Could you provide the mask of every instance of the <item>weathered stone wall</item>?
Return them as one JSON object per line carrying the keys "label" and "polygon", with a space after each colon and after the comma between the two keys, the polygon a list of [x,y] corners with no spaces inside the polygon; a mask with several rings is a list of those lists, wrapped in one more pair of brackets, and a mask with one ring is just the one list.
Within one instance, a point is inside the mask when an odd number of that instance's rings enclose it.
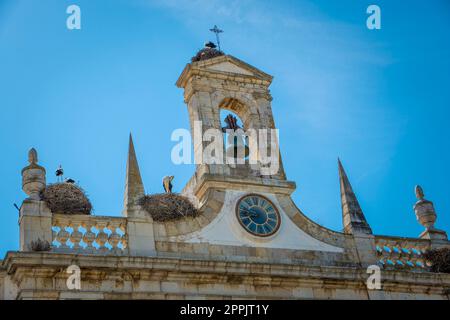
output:
{"label": "weathered stone wall", "polygon": [[[272,112],[271,102],[272,98],[268,88],[271,82],[272,77],[267,75],[237,59],[229,56],[222,56],[210,60],[198,62],[188,65],[177,83],[179,87],[183,87],[185,91],[184,97],[187,104],[192,132],[195,132],[195,121],[201,121],[203,125],[201,134],[209,128],[221,129],[220,116],[220,109],[229,110],[237,114],[243,122],[244,130],[253,129],[274,129],[275,125]],[[238,166],[234,168],[228,164],[218,165],[197,164],[196,173],[199,177],[206,173],[221,175],[246,177],[244,176],[260,176],[260,169],[256,166]],[[194,153],[198,163],[202,156],[202,151],[210,143],[196,140],[194,146]],[[280,156],[278,173],[267,178],[285,179],[285,175]]]}
{"label": "weathered stone wall", "polygon": [[[203,299],[448,299],[448,288],[450,284],[450,274],[410,273],[390,271],[383,273],[382,290],[368,290],[365,284],[367,277],[365,270],[357,267],[322,267],[299,265],[219,261],[215,260],[187,259],[160,257],[110,257],[39,253],[9,253],[2,265],[9,270],[9,276],[21,287],[13,298],[22,299]],[[76,263],[81,269],[81,290],[68,290],[66,284],[67,276],[66,267]]]}
{"label": "weathered stone wall", "polygon": [[0,300],[12,300],[17,298],[18,292],[18,283],[14,280],[13,280],[11,275],[9,275],[7,271],[3,266],[3,261],[0,260]]}
{"label": "weathered stone wall", "polygon": [[[419,239],[377,236],[367,233],[337,232],[318,225],[300,211],[290,197],[296,186],[294,182],[287,181],[282,166],[275,176],[263,176],[259,171],[244,165],[236,168],[226,165],[198,165],[196,172],[183,191],[199,209],[200,216],[161,223],[155,221],[134,202],[144,191],[131,136],[127,172],[124,217],[92,216],[51,212],[40,198],[38,191],[45,187],[45,169],[37,165],[37,152],[33,148],[29,153],[30,165],[23,170],[23,190],[31,197],[24,201],[20,210],[20,251],[8,253],[0,265],[0,299],[449,299],[450,275],[429,272],[420,255],[430,248],[449,247],[445,232],[440,232],[439,237],[429,234],[427,240]],[[188,105],[191,124],[195,136],[195,120],[203,121],[203,127],[200,131],[210,128],[220,129],[220,108],[230,110],[241,116],[245,129],[274,128],[269,87],[272,77],[231,56],[222,56],[187,65],[176,85],[185,89],[185,100]],[[236,219],[236,205],[243,195],[260,193],[278,209],[281,224],[277,231],[264,238],[253,235],[243,230]],[[367,266],[381,266],[381,290],[370,290],[365,283],[368,277]],[[81,268],[81,289],[69,290],[66,282],[69,276],[66,270],[71,264]],[[197,156],[205,142],[195,140],[194,151]],[[47,241],[49,246],[36,246],[37,241]]]}
{"label": "weathered stone wall", "polygon": [[[5,286],[4,282],[5,282],[6,273],[1,267],[0,270],[0,300],[5,300],[5,295],[4,290],[5,292]],[[0,260],[0,267],[2,264],[2,260]]]}
{"label": "weathered stone wall", "polygon": [[[387,268],[382,270],[382,290],[368,290],[366,284],[368,265],[377,264],[380,257],[377,246],[425,249],[440,246],[449,246],[448,241],[345,234],[327,229],[308,219],[296,206],[290,197],[293,187],[289,182],[281,180],[259,180],[252,185],[247,179],[220,178],[198,183],[203,194],[198,200],[201,216],[165,223],[157,223],[144,217],[123,217],[64,215],[43,211],[37,200],[23,202],[21,210],[21,234],[29,245],[36,229],[46,237],[64,242],[68,239],[75,243],[74,247],[52,248],[50,252],[32,252],[28,245],[21,245],[21,252],[10,252],[0,264],[0,299],[114,299],[125,298],[148,299],[154,298],[175,299],[304,299],[447,299],[450,286],[450,275],[429,273],[426,268]],[[241,245],[219,237],[205,237],[203,230],[234,214],[236,197],[257,191],[266,196],[276,205],[283,217],[283,226],[289,224],[296,227],[270,242],[255,239],[253,244]],[[81,268],[82,290],[68,290],[66,268],[74,264]],[[75,228],[95,226],[100,231],[97,235],[66,232],[65,227]],[[80,239],[91,245],[94,239],[102,247],[98,250],[81,248],[77,243]],[[296,243],[277,240],[287,236],[291,240],[301,238]],[[52,226],[59,226],[64,232],[52,232]],[[127,244],[120,252],[116,248],[119,242]],[[113,245],[114,250],[103,247],[107,242]],[[307,249],[303,240],[314,246]],[[392,256],[399,260],[403,258],[398,254]],[[123,236],[117,235],[118,229],[122,230]]]}

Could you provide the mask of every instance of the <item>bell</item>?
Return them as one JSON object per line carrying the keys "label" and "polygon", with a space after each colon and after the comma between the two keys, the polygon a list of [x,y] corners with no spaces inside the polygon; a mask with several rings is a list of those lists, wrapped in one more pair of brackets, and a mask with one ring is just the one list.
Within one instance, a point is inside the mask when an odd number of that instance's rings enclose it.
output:
{"label": "bell", "polygon": [[244,136],[242,135],[237,134],[235,135],[228,135],[227,140],[229,146],[226,151],[226,154],[227,158],[242,159],[246,159],[249,155],[249,148],[244,142]]}

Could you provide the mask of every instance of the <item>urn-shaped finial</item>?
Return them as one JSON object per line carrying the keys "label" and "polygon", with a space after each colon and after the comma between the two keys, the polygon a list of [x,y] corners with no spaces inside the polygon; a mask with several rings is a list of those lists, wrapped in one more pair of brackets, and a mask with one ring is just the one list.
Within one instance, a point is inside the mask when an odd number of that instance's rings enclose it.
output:
{"label": "urn-shaped finial", "polygon": [[425,199],[423,190],[421,186],[417,185],[415,189],[416,196],[418,200],[414,206],[414,210],[416,215],[416,217],[420,224],[424,226],[428,230],[434,229],[434,225],[436,220],[436,213],[432,202]]}
{"label": "urn-shaped finial", "polygon": [[415,190],[416,198],[419,200],[423,200],[424,198],[424,193],[422,187],[420,185],[416,185]]}
{"label": "urn-shaped finial", "polygon": [[33,164],[37,164],[38,160],[38,157],[36,149],[32,148],[31,148],[28,153],[28,161],[30,165]]}
{"label": "urn-shaped finial", "polygon": [[31,199],[38,200],[40,199],[40,192],[45,188],[46,184],[46,173],[45,169],[37,164],[38,160],[38,155],[36,150],[33,147],[28,153],[28,159],[29,165],[22,170],[22,189]]}

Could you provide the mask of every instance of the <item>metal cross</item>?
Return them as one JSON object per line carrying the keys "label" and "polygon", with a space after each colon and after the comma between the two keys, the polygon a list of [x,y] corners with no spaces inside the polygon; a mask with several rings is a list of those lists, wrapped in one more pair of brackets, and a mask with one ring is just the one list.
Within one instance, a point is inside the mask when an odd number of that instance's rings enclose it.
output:
{"label": "metal cross", "polygon": [[215,25],[214,24],[214,28],[210,29],[210,31],[216,34],[216,38],[218,46],[219,51],[221,51],[219,35],[219,33],[223,33],[224,31],[220,29]]}

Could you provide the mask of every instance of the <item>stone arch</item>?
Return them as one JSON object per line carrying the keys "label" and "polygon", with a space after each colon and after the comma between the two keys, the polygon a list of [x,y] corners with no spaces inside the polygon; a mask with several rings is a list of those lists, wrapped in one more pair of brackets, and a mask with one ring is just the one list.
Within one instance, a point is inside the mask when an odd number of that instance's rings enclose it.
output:
{"label": "stone arch", "polygon": [[334,231],[318,224],[307,217],[296,205],[292,199],[290,195],[277,194],[276,197],[281,208],[286,213],[293,223],[297,225],[300,229],[307,233],[314,238],[331,245],[345,248],[348,247],[348,242],[352,240],[351,235],[345,234],[341,232]]}
{"label": "stone arch", "polygon": [[226,112],[231,112],[235,115],[242,121],[243,127],[244,130],[250,126],[251,124],[249,120],[250,118],[248,112],[248,108],[240,101],[234,98],[225,98],[218,106],[219,110],[220,122],[223,123],[223,115],[221,114],[223,110],[228,111]]}
{"label": "stone arch", "polygon": [[218,112],[216,113],[220,115],[220,110],[222,109],[231,111],[237,115],[243,121],[244,129],[255,128],[253,129],[260,128],[261,124],[260,114],[259,114],[256,101],[250,98],[244,93],[234,92],[227,94],[220,92],[215,92],[212,97],[212,101],[214,108],[216,108]]}

